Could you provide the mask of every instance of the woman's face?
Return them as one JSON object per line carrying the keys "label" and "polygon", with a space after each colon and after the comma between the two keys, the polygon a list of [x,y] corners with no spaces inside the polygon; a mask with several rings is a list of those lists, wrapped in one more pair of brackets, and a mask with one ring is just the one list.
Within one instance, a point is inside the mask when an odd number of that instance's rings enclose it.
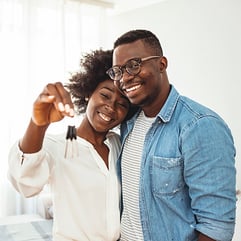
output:
{"label": "woman's face", "polygon": [[90,97],[87,107],[86,112],[87,117],[91,125],[96,131],[101,132],[106,132],[111,129],[120,124],[125,118],[128,112],[129,108],[129,103],[128,99],[124,96],[119,91],[115,86],[113,80],[107,79],[99,84],[95,90]]}

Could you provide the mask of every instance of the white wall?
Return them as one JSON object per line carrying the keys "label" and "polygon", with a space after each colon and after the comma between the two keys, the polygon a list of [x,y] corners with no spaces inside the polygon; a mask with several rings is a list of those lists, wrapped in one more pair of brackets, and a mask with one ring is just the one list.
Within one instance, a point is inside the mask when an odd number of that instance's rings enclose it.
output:
{"label": "white wall", "polygon": [[240,107],[241,99],[241,30],[240,26],[241,20],[241,0],[167,0],[159,3],[125,12],[117,13],[114,11],[110,12],[109,17],[106,22],[104,31],[105,39],[104,47],[111,48],[115,39],[120,35],[125,32],[132,29],[143,28],[153,31],[160,39],[165,55],[169,61],[168,73],[170,82],[174,84],[181,94],[186,95],[213,109],[223,117],[230,127],[234,137],[237,150],[236,164],[238,171],[238,177],[237,184],[239,189],[241,189],[241,109]]}
{"label": "white wall", "polygon": [[[163,47],[164,55],[168,58],[169,62],[168,72],[170,82],[174,84],[181,94],[186,95],[211,108],[221,115],[228,124],[232,131],[234,138],[237,151],[236,163],[237,171],[237,188],[241,190],[241,92],[241,29],[240,25],[241,21],[241,0],[167,0],[152,5],[124,12],[111,11],[106,24],[104,34],[107,40],[104,45],[107,47],[113,47],[112,43],[118,36],[127,31],[132,29],[143,28],[153,31],[159,38]],[[238,214],[240,220],[241,213]],[[237,236],[241,237],[241,233]]]}

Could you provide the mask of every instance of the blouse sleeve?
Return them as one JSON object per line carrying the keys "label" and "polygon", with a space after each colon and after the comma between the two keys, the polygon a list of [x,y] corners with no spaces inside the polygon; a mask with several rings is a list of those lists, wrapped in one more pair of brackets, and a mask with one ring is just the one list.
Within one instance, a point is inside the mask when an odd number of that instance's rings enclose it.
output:
{"label": "blouse sleeve", "polygon": [[17,141],[12,147],[9,152],[8,162],[9,166],[8,173],[8,177],[10,181],[13,185],[16,190],[24,196],[29,197],[36,195],[42,190],[44,186],[48,181],[50,176],[51,164],[50,159],[47,152],[45,152],[42,150],[36,153],[26,154],[21,151]]}

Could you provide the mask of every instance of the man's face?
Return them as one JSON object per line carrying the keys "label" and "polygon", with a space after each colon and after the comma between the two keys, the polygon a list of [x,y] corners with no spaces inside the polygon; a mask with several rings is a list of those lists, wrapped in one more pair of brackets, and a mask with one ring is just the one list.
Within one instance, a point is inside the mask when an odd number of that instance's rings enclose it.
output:
{"label": "man's face", "polygon": [[[143,107],[151,105],[155,100],[161,91],[162,79],[160,72],[161,69],[163,69],[162,61],[162,57],[154,57],[140,63],[140,70],[137,75],[132,75],[128,73],[124,67],[121,68],[123,74],[121,80],[116,82],[117,85],[121,90],[129,99],[133,104]],[[150,56],[154,56],[152,48],[145,46],[141,40],[134,41],[136,42],[121,45],[115,48],[113,55],[113,66],[124,66],[130,63],[130,60],[135,59],[142,59]]]}

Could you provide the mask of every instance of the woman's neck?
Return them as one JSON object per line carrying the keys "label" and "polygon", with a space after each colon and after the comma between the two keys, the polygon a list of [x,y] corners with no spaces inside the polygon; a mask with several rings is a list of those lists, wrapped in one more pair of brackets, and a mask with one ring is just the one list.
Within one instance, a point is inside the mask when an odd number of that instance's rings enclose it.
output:
{"label": "woman's neck", "polygon": [[94,148],[98,153],[108,168],[108,161],[109,149],[105,143],[103,142],[105,141],[107,132],[104,133],[98,132],[93,128],[86,117],[85,117],[79,126],[76,131],[78,136],[84,139],[90,143],[91,143]]}

